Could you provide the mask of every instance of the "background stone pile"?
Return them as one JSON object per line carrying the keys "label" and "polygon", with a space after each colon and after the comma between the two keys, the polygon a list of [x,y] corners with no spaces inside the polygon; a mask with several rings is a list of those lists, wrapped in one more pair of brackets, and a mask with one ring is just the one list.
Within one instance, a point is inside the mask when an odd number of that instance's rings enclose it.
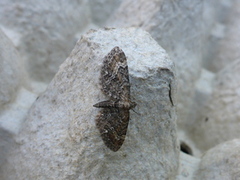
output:
{"label": "background stone pile", "polygon": [[[240,157],[239,153],[240,135],[240,23],[240,2],[233,0],[226,1],[222,0],[180,0],[117,0],[45,1],[14,1],[1,0],[0,5],[0,153],[0,179],[142,179],[240,179]],[[99,72],[103,57],[115,46],[121,47],[127,56],[131,83],[132,96],[137,103],[136,111],[142,115],[131,112],[131,118],[126,140],[122,148],[116,153],[109,151],[102,142],[94,123],[97,110],[91,106],[104,98],[99,86]],[[173,105],[169,99],[173,98]]]}

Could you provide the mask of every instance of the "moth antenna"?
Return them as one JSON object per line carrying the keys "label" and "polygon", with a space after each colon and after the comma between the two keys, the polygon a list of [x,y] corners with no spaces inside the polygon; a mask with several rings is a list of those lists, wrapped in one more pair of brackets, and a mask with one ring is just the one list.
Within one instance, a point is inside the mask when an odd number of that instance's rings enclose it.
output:
{"label": "moth antenna", "polygon": [[142,115],[133,109],[131,110],[138,115]]}

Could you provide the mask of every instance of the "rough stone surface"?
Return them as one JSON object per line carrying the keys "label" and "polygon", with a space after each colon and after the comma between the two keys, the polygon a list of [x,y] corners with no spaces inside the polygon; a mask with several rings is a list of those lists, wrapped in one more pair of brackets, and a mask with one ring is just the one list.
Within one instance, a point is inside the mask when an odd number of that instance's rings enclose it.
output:
{"label": "rough stone surface", "polygon": [[91,11],[92,22],[97,25],[103,25],[106,21],[114,12],[119,6],[122,1],[123,0],[89,0],[90,7]]}
{"label": "rough stone surface", "polygon": [[211,180],[238,180],[240,177],[240,139],[236,139],[231,141],[230,141],[220,144],[217,146],[206,152],[202,158],[200,165],[195,177],[196,180],[204,180],[202,179]]}
{"label": "rough stone surface", "polygon": [[201,160],[192,156],[190,156],[184,153],[180,153],[180,164],[178,176],[177,176],[176,180],[190,180],[195,178],[196,172],[198,169],[200,161]]}
{"label": "rough stone surface", "polygon": [[0,40],[1,38],[0,45],[0,88],[0,107],[14,100],[15,96],[16,98],[17,91],[22,84],[24,79],[22,62],[17,51],[12,43],[8,37],[0,30]]}
{"label": "rough stone surface", "polygon": [[203,48],[203,60],[205,68],[213,72],[217,72],[219,71],[231,62],[235,61],[240,55],[240,22],[239,18],[240,14],[240,1],[231,0],[227,1],[223,0],[212,0],[210,1],[205,1],[204,16],[205,27],[204,30],[206,34],[206,42]]}
{"label": "rough stone surface", "polygon": [[4,129],[4,130],[9,132],[9,133],[17,135],[19,132],[21,128],[22,124],[25,119],[27,115],[27,113],[33,102],[36,100],[37,96],[36,94],[29,91],[24,88],[20,88],[20,89],[14,102],[5,106],[5,107],[1,109],[0,120],[0,128]]}
{"label": "rough stone surface", "polygon": [[[14,179],[94,179],[175,179],[178,170],[179,148],[177,141],[175,108],[176,104],[176,85],[173,64],[164,50],[146,32],[139,29],[131,28],[129,29],[108,29],[89,32],[80,39],[67,60],[61,65],[59,71],[44,93],[38,98],[30,110],[26,123],[22,131],[16,139],[16,143],[3,170],[3,178]],[[95,118],[99,110],[92,105],[106,98],[100,89],[99,78],[103,57],[115,46],[121,47],[127,56],[131,86],[131,97],[138,105],[134,110],[138,113],[130,112],[130,122],[125,142],[119,151],[113,152],[105,146],[95,125]]]}
{"label": "rough stone surface", "polygon": [[0,78],[1,76],[0,83],[0,175],[2,169],[8,156],[9,149],[10,149],[14,142],[13,136],[17,135],[21,127],[22,123],[25,119],[27,113],[32,103],[35,99],[36,95],[32,93],[25,89],[28,85],[26,74],[23,67],[23,62],[20,57],[16,49],[11,41],[6,37],[4,33],[0,30]]}
{"label": "rough stone surface", "polygon": [[225,36],[218,45],[217,52],[215,57],[213,61],[213,67],[215,71],[216,72],[220,70],[229,64],[229,63],[234,61],[240,57],[240,18],[239,20],[240,12],[240,1],[235,1],[232,5],[230,9],[228,23],[226,24],[225,31]]}
{"label": "rough stone surface", "polygon": [[149,32],[152,36],[169,54],[169,55],[174,62],[176,66],[178,81],[179,92],[178,101],[178,124],[180,128],[184,129],[189,122],[187,118],[188,116],[190,107],[193,99],[195,84],[200,75],[201,67],[201,28],[202,6],[202,1],[200,0],[191,1],[187,0],[180,1],[176,0],[168,1],[170,0],[148,0],[150,1],[142,0],[125,0],[120,6],[113,16],[111,16],[107,24],[109,27],[127,27],[131,26],[140,27]]}
{"label": "rough stone surface", "polygon": [[[224,143],[224,141],[239,137],[239,67],[239,2],[235,0],[192,1],[188,0],[113,0],[84,0],[67,2],[60,0],[35,2],[31,0],[25,1],[1,0],[0,5],[0,26],[5,35],[0,32],[0,73],[1,77],[0,86],[0,180],[25,179],[143,179],[175,179],[179,180],[204,179],[239,179],[239,139]],[[114,46],[120,46],[126,54],[129,67],[132,100],[138,104],[130,113],[130,120],[124,143],[118,151],[114,153],[105,146],[95,123],[96,116],[100,110],[91,106],[97,102],[109,99],[101,90],[99,83],[100,70],[102,66],[102,59]],[[89,32],[82,37],[68,59],[64,62],[46,92],[42,93],[82,33],[103,25],[110,27],[140,27],[149,32],[159,45],[147,33],[137,29],[108,29]],[[176,141],[175,108],[177,101],[175,97],[175,77],[178,77],[178,137],[181,153],[178,157],[179,149]],[[25,76],[22,67],[26,68],[32,78],[42,82],[32,81]],[[176,73],[172,74],[172,64],[168,59],[167,52],[176,65]],[[20,49],[20,58],[16,49]],[[159,44],[167,51],[160,49]],[[35,100],[33,107],[28,110]],[[15,49],[10,40],[17,48]]]}
{"label": "rough stone surface", "polygon": [[[4,106],[4,108],[1,108],[0,119],[0,174],[3,174],[2,173],[3,165],[4,167],[8,157],[8,153],[11,148],[14,144],[14,137],[17,136],[24,123],[24,119],[25,121],[28,111],[32,104],[35,100],[37,96],[37,95],[23,88],[19,88],[17,96],[13,102]],[[0,176],[0,179],[5,179]],[[7,180],[10,178],[6,178]]]}
{"label": "rough stone surface", "polygon": [[240,60],[236,60],[217,74],[213,82],[214,82],[213,86],[212,95],[206,108],[207,108],[205,116],[204,121],[201,126],[198,127],[198,134],[199,138],[205,143],[200,143],[203,150],[207,150],[212,147],[222,142],[236,138],[240,136],[240,132],[239,128],[240,124],[239,120],[240,116],[239,111],[239,107],[240,105],[238,100],[240,97],[240,86],[239,82],[240,76],[239,71],[240,73]]}
{"label": "rough stone surface", "polygon": [[196,84],[196,88],[195,93],[194,100],[191,106],[191,108],[189,116],[189,123],[185,126],[188,130],[187,134],[185,137],[181,137],[181,133],[179,139],[183,141],[184,141],[189,138],[195,143],[190,145],[194,150],[194,156],[199,157],[200,157],[202,153],[206,150],[205,147],[205,142],[202,138],[203,133],[206,125],[207,124],[209,119],[206,115],[208,111],[207,105],[208,106],[212,97],[212,93],[213,89],[212,85],[215,79],[215,74],[212,73],[204,69],[202,69],[201,77],[199,79]]}
{"label": "rough stone surface", "polygon": [[53,77],[57,71],[60,64],[64,61],[71,51],[77,41],[74,38],[75,34],[84,29],[90,20],[90,10],[87,0],[73,1],[69,2],[64,0],[55,0],[49,1],[45,0],[39,1],[30,0],[28,1],[22,0],[18,1],[10,0],[1,0],[0,5],[0,25],[6,33],[13,41],[19,50],[20,53],[25,62],[25,66],[27,67],[27,71],[34,80],[49,82]]}

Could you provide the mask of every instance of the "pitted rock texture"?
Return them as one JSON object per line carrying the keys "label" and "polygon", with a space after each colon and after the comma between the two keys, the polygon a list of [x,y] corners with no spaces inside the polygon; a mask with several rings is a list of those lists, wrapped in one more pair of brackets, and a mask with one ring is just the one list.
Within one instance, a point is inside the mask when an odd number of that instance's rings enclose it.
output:
{"label": "pitted rock texture", "polygon": [[[179,147],[177,142],[175,105],[176,101],[176,87],[174,66],[165,51],[152,38],[148,33],[140,29],[131,28],[129,29],[106,29],[95,31],[90,31],[79,40],[69,57],[60,67],[59,71],[49,85],[47,89],[36,101],[30,110],[24,128],[16,139],[17,144],[13,148],[3,170],[4,176],[13,179],[99,179],[113,179],[117,177],[121,179],[136,179],[140,178],[155,179],[161,178],[166,179],[174,179],[177,175],[179,160]],[[125,53],[128,59],[129,77],[131,84],[131,99],[138,104],[135,109],[136,113],[130,113],[130,121],[126,138],[121,148],[115,153],[104,145],[99,132],[95,124],[95,119],[98,113],[98,109],[93,107],[95,103],[109,98],[101,91],[99,76],[103,62],[103,58],[114,46],[119,46]]]}

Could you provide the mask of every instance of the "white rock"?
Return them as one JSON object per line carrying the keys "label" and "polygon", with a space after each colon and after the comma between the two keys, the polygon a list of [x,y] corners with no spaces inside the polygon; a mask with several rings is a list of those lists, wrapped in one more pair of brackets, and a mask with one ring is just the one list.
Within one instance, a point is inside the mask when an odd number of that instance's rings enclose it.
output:
{"label": "white rock", "polygon": [[4,129],[13,134],[18,134],[21,128],[21,126],[26,117],[28,111],[32,104],[35,100],[37,97],[37,95],[28,91],[27,89],[21,88],[18,93],[18,95],[14,103],[8,105],[4,108],[2,110],[0,116],[0,127]]}
{"label": "white rock", "polygon": [[190,0],[175,1],[163,0],[165,1],[147,0],[125,0],[121,5],[114,15],[110,17],[107,25],[111,27],[130,27],[128,26],[140,27],[149,32],[156,41],[166,50],[170,57],[175,63],[177,72],[179,92],[178,101],[178,127],[184,129],[189,122],[188,118],[189,110],[193,100],[194,91],[195,87],[195,83],[199,77],[201,69],[201,41],[202,37],[201,32],[202,2],[201,0],[189,1]]}
{"label": "white rock", "polygon": [[195,153],[193,154],[198,157],[206,150],[205,143],[206,143],[202,136],[205,131],[205,127],[208,122],[208,117],[206,117],[208,110],[207,106],[209,105],[212,94],[213,89],[212,85],[215,79],[215,74],[211,73],[211,72],[204,69],[202,69],[201,77],[199,79],[196,84],[196,88],[195,93],[194,100],[192,104],[190,109],[189,122],[186,126],[187,132],[185,129],[186,136],[181,138],[181,134],[179,134],[182,141],[185,141],[185,139],[191,139],[191,141],[195,143],[194,144],[190,144],[188,143]]}
{"label": "white rock", "polygon": [[205,117],[201,126],[198,126],[198,139],[202,141],[201,146],[200,146],[203,150],[207,150],[212,147],[222,142],[236,138],[240,136],[240,128],[239,130],[240,123],[239,121],[240,117],[239,110],[240,105],[239,101],[240,97],[240,73],[239,75],[240,69],[240,60],[236,60],[236,61],[232,63],[217,74],[213,82],[214,82],[213,87],[212,94],[211,98],[208,103],[206,109]]}
{"label": "white rock", "polygon": [[4,105],[13,101],[16,96],[17,92],[19,88],[22,84],[24,79],[23,69],[23,65],[18,53],[12,43],[0,29],[0,40],[1,38],[0,45],[0,96],[0,107]]}
{"label": "white rock", "polygon": [[180,162],[179,173],[176,179],[177,180],[191,180],[195,178],[196,172],[197,171],[199,167],[200,159],[196,158],[192,156],[190,156],[184,153],[180,153]]}
{"label": "white rock", "polygon": [[203,48],[203,52],[204,66],[211,71],[216,72],[220,71],[224,67],[238,58],[239,58],[240,54],[239,47],[240,49],[240,21],[238,17],[240,16],[240,2],[232,0],[227,1],[221,0],[222,1],[215,0],[211,1],[205,1],[205,7],[208,7],[208,13],[203,13],[205,14],[204,18],[204,22],[208,22],[207,28],[205,28],[207,41],[204,44]]}
{"label": "white rock", "polygon": [[19,56],[17,51],[10,40],[6,37],[4,33],[0,30],[0,78],[1,76],[0,83],[0,173],[1,175],[1,170],[6,160],[9,151],[14,141],[13,136],[17,134],[21,128],[21,126],[32,103],[36,98],[36,96],[25,89],[27,87],[28,81],[26,74],[23,67],[23,62]]}
{"label": "white rock", "polygon": [[90,7],[91,11],[92,22],[97,25],[103,25],[106,21],[114,12],[119,6],[122,1],[123,0],[89,0]]}
{"label": "white rock", "polygon": [[236,140],[229,141],[221,144],[213,148],[206,152],[202,158],[198,171],[196,174],[196,180],[235,180],[239,179],[240,175],[240,139],[234,139]]}
{"label": "white rock", "polygon": [[[176,131],[175,99],[176,87],[173,65],[165,51],[146,32],[139,29],[131,28],[129,29],[110,29],[91,31],[79,40],[69,57],[60,67],[59,71],[44,93],[39,97],[30,110],[26,123],[22,132],[16,140],[17,144],[15,145],[3,170],[3,178],[14,179],[75,179],[175,179],[178,170],[179,154]],[[100,70],[103,58],[114,46],[119,46],[126,54],[128,61],[131,86],[131,97],[138,104],[135,109],[140,115],[131,111],[131,118],[125,142],[118,152],[111,152],[104,144],[95,125],[95,119],[99,110],[91,105],[108,98],[101,93],[99,82]]]}
{"label": "white rock", "polygon": [[[18,135],[19,132],[24,125],[24,122],[26,119],[29,109],[34,101],[36,100],[37,96],[38,95],[22,87],[16,92],[18,93],[14,101],[6,105],[2,108],[1,107],[0,120],[0,180],[4,179],[8,180],[9,179],[8,175],[5,174],[5,178],[2,177],[2,170],[5,166],[6,160],[8,159],[10,150],[12,148],[14,148],[15,139]],[[38,89],[36,85],[35,89],[39,92],[39,87]],[[18,158],[17,155],[16,158]]]}
{"label": "white rock", "polygon": [[52,1],[45,0],[37,1],[31,0],[27,1],[23,0],[17,1],[1,0],[0,7],[0,24],[9,36],[13,38],[13,42],[19,43],[14,45],[16,45],[20,53],[26,64],[27,70],[31,78],[40,81],[49,82],[58,70],[59,65],[63,62],[70,52],[76,42],[74,38],[76,33],[83,30],[90,21],[90,9],[87,0],[76,1],[70,3],[64,0],[50,0]]}

